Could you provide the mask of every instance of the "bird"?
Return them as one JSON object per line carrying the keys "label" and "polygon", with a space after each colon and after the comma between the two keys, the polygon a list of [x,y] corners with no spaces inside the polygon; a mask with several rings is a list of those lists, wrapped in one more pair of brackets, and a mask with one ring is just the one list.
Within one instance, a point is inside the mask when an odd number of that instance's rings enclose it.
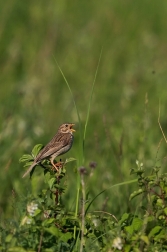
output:
{"label": "bird", "polygon": [[33,169],[38,164],[45,159],[50,159],[50,161],[54,168],[58,171],[56,164],[54,164],[54,159],[58,156],[63,154],[67,152],[71,149],[73,142],[74,138],[73,133],[74,132],[76,131],[72,127],[76,124],[70,123],[64,123],[59,127],[57,132],[56,134],[50,141],[38,154],[34,160],[34,161],[30,167],[28,169],[23,175],[22,178],[26,177]]}

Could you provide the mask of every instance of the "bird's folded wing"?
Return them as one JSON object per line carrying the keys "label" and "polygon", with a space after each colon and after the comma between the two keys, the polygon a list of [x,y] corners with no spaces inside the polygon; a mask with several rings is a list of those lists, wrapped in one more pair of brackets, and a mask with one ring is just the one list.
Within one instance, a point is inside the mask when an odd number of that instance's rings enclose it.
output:
{"label": "bird's folded wing", "polygon": [[63,136],[58,139],[53,138],[40,152],[36,158],[36,162],[39,162],[37,161],[42,160],[52,155],[57,152],[62,148],[68,144],[68,138]]}

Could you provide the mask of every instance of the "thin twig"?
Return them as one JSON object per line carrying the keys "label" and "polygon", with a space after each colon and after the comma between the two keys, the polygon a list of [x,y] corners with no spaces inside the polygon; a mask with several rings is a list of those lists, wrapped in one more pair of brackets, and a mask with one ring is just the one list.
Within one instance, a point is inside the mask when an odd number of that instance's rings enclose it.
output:
{"label": "thin twig", "polygon": [[[59,189],[57,188],[55,192],[55,204],[58,205],[59,201]],[[61,178],[57,177],[57,182],[58,186],[60,183],[60,179]]]}
{"label": "thin twig", "polygon": [[40,240],[38,250],[38,252],[42,251],[41,250],[43,237],[43,231],[42,231],[40,236]]}

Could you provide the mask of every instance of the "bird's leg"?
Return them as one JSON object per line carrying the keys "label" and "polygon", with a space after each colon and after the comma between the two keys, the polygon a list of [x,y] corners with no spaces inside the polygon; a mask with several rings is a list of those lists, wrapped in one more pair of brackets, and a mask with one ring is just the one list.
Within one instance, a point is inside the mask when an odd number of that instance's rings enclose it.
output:
{"label": "bird's leg", "polygon": [[59,171],[59,169],[63,167],[64,163],[64,162],[61,161],[61,158],[59,162],[54,163],[54,159],[52,157],[51,160],[50,159],[52,166],[57,170],[55,171]]}
{"label": "bird's leg", "polygon": [[55,165],[58,163],[54,164],[54,163],[52,159],[50,160],[53,167],[58,171],[60,170],[57,168],[60,168]]}

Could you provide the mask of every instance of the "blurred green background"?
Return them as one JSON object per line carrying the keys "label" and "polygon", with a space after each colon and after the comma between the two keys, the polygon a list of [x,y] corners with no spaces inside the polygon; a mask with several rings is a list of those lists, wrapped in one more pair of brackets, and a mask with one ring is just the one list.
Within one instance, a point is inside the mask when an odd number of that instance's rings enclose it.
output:
{"label": "blurred green background", "polygon": [[[97,166],[92,175],[85,176],[86,187],[91,199],[101,191],[117,183],[134,179],[130,174],[130,168],[134,167],[136,160],[142,161],[149,172],[158,164],[164,172],[166,168],[166,144],[164,139],[159,146],[162,135],[157,122],[160,99],[161,103],[161,123],[165,134],[167,135],[166,111],[167,101],[167,20],[167,1],[145,0],[105,1],[31,1],[7,0],[0,3],[0,103],[0,165],[0,208],[1,216],[12,217],[15,211],[14,202],[24,200],[29,192],[37,193],[43,185],[42,169],[38,168],[31,182],[28,178],[22,179],[21,177],[25,170],[18,160],[25,153],[30,153],[34,145],[40,143],[46,144],[53,136],[62,122],[72,122],[76,123],[75,141],[72,150],[63,157],[70,157],[79,158],[79,131],[77,114],[70,93],[56,64],[55,57],[65,75],[72,90],[81,118],[83,129],[86,118],[90,93],[102,46],[103,51],[94,91],[84,151],[85,161],[84,165],[89,170],[89,161],[97,161]],[[135,188],[135,184],[108,190],[97,199],[92,207],[96,210],[106,210],[117,216],[133,207],[129,202],[129,194]],[[76,175],[77,164],[70,162],[67,166],[67,190],[64,196],[64,203],[68,209],[73,209],[75,205],[76,187]]]}

